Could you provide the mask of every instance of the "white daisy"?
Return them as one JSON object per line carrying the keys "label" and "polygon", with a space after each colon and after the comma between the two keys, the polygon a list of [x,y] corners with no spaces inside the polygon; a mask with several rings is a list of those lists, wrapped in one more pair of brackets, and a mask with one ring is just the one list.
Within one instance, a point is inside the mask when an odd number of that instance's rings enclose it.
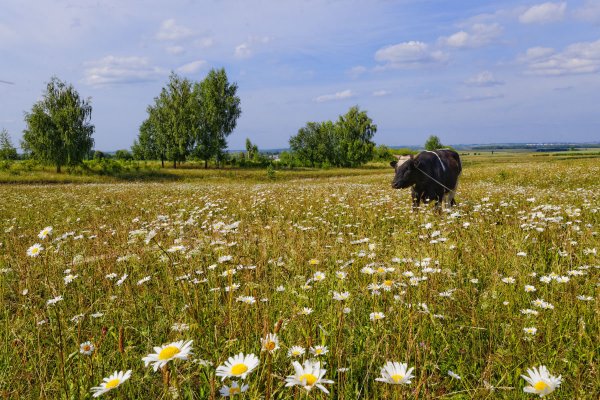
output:
{"label": "white daisy", "polygon": [[305,354],[305,350],[303,347],[299,346],[295,345],[297,346],[292,346],[288,351],[287,355],[289,356],[287,357],[297,357],[301,356]]}
{"label": "white daisy", "polygon": [[86,355],[90,355],[94,352],[95,348],[95,346],[89,341],[87,341],[80,344],[80,353]]}
{"label": "white daisy", "polygon": [[382,312],[372,312],[374,313],[370,313],[370,320],[373,321],[378,321],[385,318],[385,314]]}
{"label": "white daisy", "polygon": [[261,351],[268,351],[269,353],[273,353],[277,350],[279,349],[279,340],[277,334],[275,334],[269,333],[265,338],[261,338]]}
{"label": "white daisy", "polygon": [[226,397],[232,397],[236,395],[236,394],[240,394],[246,391],[248,391],[247,390],[249,386],[247,384],[243,384],[241,387],[236,381],[232,381],[231,386],[224,385],[220,390],[220,392],[221,396]]}
{"label": "white daisy", "polygon": [[391,384],[410,384],[413,377],[412,372],[414,368],[407,369],[408,367],[406,363],[390,362],[388,361],[381,369],[381,377],[375,379],[378,381],[383,382]]}
{"label": "white daisy", "polygon": [[154,371],[156,371],[164,366],[170,361],[176,359],[187,360],[192,353],[192,346],[193,340],[187,341],[179,341],[166,344],[162,346],[154,347],[154,353],[142,358],[147,368],[152,363]]}
{"label": "white daisy", "polygon": [[233,357],[229,357],[227,361],[216,369],[216,375],[222,377],[222,381],[228,377],[233,378],[238,378],[243,379],[259,365],[259,359],[253,354],[244,355],[244,353],[240,353]]}
{"label": "white daisy", "polygon": [[448,370],[448,375],[453,378],[459,380],[463,379],[459,376],[459,375],[454,372],[450,370]]}
{"label": "white daisy", "polygon": [[39,244],[37,243],[28,248],[27,253],[28,256],[31,257],[36,257],[45,249]]}
{"label": "white daisy", "polygon": [[42,239],[46,239],[47,236],[50,235],[53,229],[53,227],[49,226],[47,227],[46,227],[38,234],[38,238]]}
{"label": "white daisy", "polygon": [[324,355],[328,353],[328,349],[326,346],[318,345],[310,348],[310,353],[316,356]]}
{"label": "white daisy", "polygon": [[346,300],[350,297],[350,293],[348,292],[341,292],[334,291],[333,294],[333,299],[338,301],[342,301]]}
{"label": "white daisy", "polygon": [[120,371],[116,371],[108,377],[103,379],[103,381],[100,385],[96,387],[92,387],[91,390],[93,393],[93,397],[98,397],[107,392],[119,386],[124,382],[130,378],[131,374],[131,370],[127,370],[126,372]]}
{"label": "white daisy", "polygon": [[538,394],[541,398],[552,392],[561,384],[562,376],[555,377],[550,375],[548,369],[543,365],[538,368],[528,369],[527,372],[529,376],[521,375],[531,386],[526,386],[523,390],[528,393]]}
{"label": "white daisy", "polygon": [[323,378],[327,370],[321,368],[320,362],[316,361],[306,360],[302,366],[298,361],[294,361],[292,364],[296,374],[286,377],[286,387],[296,386],[303,386],[308,392],[315,386],[327,394],[329,393],[327,389],[322,384],[330,384],[335,382]]}

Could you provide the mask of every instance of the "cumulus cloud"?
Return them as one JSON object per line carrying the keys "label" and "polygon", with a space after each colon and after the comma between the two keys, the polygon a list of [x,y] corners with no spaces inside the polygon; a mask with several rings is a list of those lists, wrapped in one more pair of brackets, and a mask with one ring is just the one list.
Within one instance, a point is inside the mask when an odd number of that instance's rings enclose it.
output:
{"label": "cumulus cloud", "polygon": [[351,90],[348,89],[343,91],[334,93],[335,94],[327,94],[319,96],[314,99],[315,102],[320,103],[331,101],[341,100],[348,99],[354,97],[354,95]]}
{"label": "cumulus cloud", "polygon": [[378,50],[375,54],[375,60],[384,64],[378,67],[379,69],[420,67],[420,66],[443,63],[447,61],[447,54],[439,50],[434,50],[430,49],[429,45],[425,43],[417,41],[409,41],[385,47]]}
{"label": "cumulus cloud", "polygon": [[194,31],[184,26],[177,24],[175,20],[171,18],[163,21],[158,32],[157,31],[156,37],[158,40],[165,41],[173,41],[190,38],[195,35]]}
{"label": "cumulus cloud", "polygon": [[189,74],[194,73],[205,67],[207,64],[207,62],[203,60],[198,60],[183,65],[178,68],[177,67],[177,72]]}
{"label": "cumulus cloud", "polygon": [[501,25],[497,23],[492,23],[488,24],[482,23],[475,23],[466,29],[455,33],[447,37],[441,37],[438,42],[449,47],[460,48],[472,48],[484,46],[492,42],[501,35],[503,29]]}
{"label": "cumulus cloud", "polygon": [[158,67],[150,65],[148,58],[135,56],[125,57],[120,57],[110,55],[98,60],[85,62],[84,79],[84,83],[93,86],[101,86],[105,85],[134,83],[153,80],[166,74],[166,72]]}
{"label": "cumulus cloud", "polygon": [[535,23],[547,23],[560,21],[564,18],[567,6],[565,2],[558,3],[546,2],[547,3],[538,4],[531,7],[524,11],[519,17],[519,21],[526,24]]}
{"label": "cumulus cloud", "polygon": [[502,85],[504,82],[497,80],[491,72],[487,71],[483,71],[466,80],[465,83],[470,86],[484,87],[488,87],[493,86]]}
{"label": "cumulus cloud", "polygon": [[562,52],[558,52],[550,48],[537,47],[528,49],[525,55],[522,55],[518,60],[527,65],[527,72],[531,74],[551,76],[595,73],[600,71],[600,40],[593,42],[582,42],[571,44]]}
{"label": "cumulus cloud", "polygon": [[267,36],[259,37],[253,36],[249,37],[247,41],[235,47],[234,56],[239,59],[243,59],[251,57],[255,52],[256,48],[262,45],[269,43],[271,39]]}

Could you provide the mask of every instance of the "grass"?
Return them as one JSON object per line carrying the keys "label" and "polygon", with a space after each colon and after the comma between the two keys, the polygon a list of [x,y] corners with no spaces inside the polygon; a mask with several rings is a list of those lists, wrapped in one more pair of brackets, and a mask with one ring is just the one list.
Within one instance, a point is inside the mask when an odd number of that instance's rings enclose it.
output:
{"label": "grass", "polygon": [[[430,207],[412,213],[408,191],[391,190],[391,168],[382,166],[354,170],[276,171],[274,180],[263,170],[168,170],[178,178],[149,182],[121,182],[113,177],[75,177],[86,185],[0,185],[0,294],[1,298],[0,397],[36,399],[91,398],[90,389],[116,370],[132,370],[132,378],[103,396],[110,398],[217,398],[221,382],[215,375],[216,367],[238,352],[255,353],[261,362],[245,381],[250,387],[242,398],[425,399],[525,399],[523,373],[528,368],[544,364],[564,381],[549,397],[556,399],[595,399],[600,392],[598,287],[599,159],[560,159],[527,155],[466,156],[455,210],[438,216]],[[284,378],[294,372],[286,351],[292,346],[328,346],[323,357],[330,396],[315,388],[307,396],[302,388],[286,388]],[[178,340],[193,340],[193,355],[188,361],[174,360],[161,373],[145,367],[142,359],[157,346]],[[408,363],[415,375],[410,385],[388,385],[374,380],[387,360]],[[271,356],[261,351],[260,339],[277,329],[281,348]],[[81,342],[92,341],[96,349],[90,356],[79,353]],[[38,257],[27,257],[27,249],[39,242],[44,248]],[[342,303],[333,299],[333,291],[351,293]],[[46,225],[54,228],[45,240],[36,236]],[[531,303],[539,298],[555,307],[543,309]],[[369,319],[372,312],[384,312],[385,318],[375,322]],[[253,296],[255,304],[236,301],[240,296]],[[536,335],[525,334],[523,328],[537,327]],[[461,381],[448,376],[448,369],[462,376]],[[323,280],[313,281],[316,271],[326,274]],[[58,296],[64,297],[53,306],[46,303]],[[185,324],[183,332],[172,328],[175,323]],[[157,233],[148,243],[144,242],[151,230]],[[304,306],[314,310],[308,315],[300,314]],[[70,284],[64,281],[68,274],[77,276]],[[536,310],[538,315],[522,314],[525,309]],[[526,292],[525,285],[534,285],[536,292]],[[376,271],[367,275],[365,266]]]}

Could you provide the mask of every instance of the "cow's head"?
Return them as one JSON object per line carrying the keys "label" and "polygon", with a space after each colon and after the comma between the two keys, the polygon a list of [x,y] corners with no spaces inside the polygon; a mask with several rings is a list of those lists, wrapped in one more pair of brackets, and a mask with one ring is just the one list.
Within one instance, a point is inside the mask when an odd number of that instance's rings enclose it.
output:
{"label": "cow's head", "polygon": [[415,184],[416,182],[418,161],[414,159],[412,155],[406,161],[398,160],[390,162],[390,164],[395,170],[395,174],[394,178],[392,182],[392,188],[396,189],[407,188]]}

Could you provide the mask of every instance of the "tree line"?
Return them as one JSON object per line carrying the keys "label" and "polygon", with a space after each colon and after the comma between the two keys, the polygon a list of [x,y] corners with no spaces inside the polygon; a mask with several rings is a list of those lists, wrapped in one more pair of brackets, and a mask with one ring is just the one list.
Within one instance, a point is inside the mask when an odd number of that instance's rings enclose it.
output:
{"label": "tree line", "polygon": [[[165,162],[171,162],[174,168],[188,160],[203,160],[205,168],[212,159],[219,165],[225,163],[242,166],[271,164],[276,157],[263,155],[250,140],[246,139],[246,153],[241,152],[236,156],[227,152],[227,138],[234,130],[241,112],[240,98],[237,94],[238,87],[236,83],[230,83],[224,69],[212,69],[202,81],[195,82],[171,72],[167,85],[147,108],[147,117],[140,126],[138,135],[129,151],[119,149],[114,157],[119,160],[159,160],[164,168]],[[26,157],[55,166],[58,173],[63,166],[76,166],[86,159],[105,159],[107,155],[99,151],[92,151],[94,144],[93,135],[95,128],[91,121],[92,107],[90,98],[82,98],[72,85],[53,77],[47,84],[42,98],[33,105],[31,111],[25,113],[26,128],[23,133],[21,145]],[[364,110],[355,105],[335,121],[309,122],[289,139],[290,151],[282,152],[279,158],[280,165],[355,167],[373,160],[387,161],[393,157],[392,151],[384,145],[376,147],[373,138],[377,131],[377,126]],[[18,155],[6,130],[0,130],[0,161],[17,159]],[[432,135],[426,144],[427,149],[442,147],[439,138]]]}

